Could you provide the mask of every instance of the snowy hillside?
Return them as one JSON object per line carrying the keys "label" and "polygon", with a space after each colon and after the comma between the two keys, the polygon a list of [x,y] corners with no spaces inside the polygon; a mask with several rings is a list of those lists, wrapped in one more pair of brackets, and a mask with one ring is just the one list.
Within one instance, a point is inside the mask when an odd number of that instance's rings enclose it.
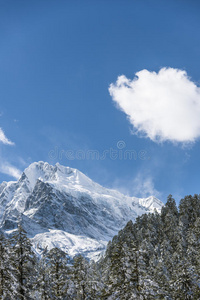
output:
{"label": "snowy hillside", "polygon": [[39,252],[47,245],[49,249],[56,246],[69,253],[70,256],[81,253],[89,257],[95,258],[104,250],[107,243],[119,230],[123,228],[130,219],[134,221],[137,216],[147,212],[152,212],[155,208],[160,212],[163,203],[154,197],[149,197],[145,199],[141,199],[133,197],[128,197],[116,191],[105,188],[94,182],[78,170],[57,164],[53,166],[43,162],[38,162],[30,165],[22,174],[20,178],[17,182],[3,182],[0,186],[0,222],[2,229],[9,233],[16,228],[16,223],[21,215],[23,226],[32,240],[36,251]]}

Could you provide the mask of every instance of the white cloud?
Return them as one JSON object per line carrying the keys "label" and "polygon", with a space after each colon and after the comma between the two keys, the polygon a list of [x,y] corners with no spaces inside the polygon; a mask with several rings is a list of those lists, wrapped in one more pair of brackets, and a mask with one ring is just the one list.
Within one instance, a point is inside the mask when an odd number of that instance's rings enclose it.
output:
{"label": "white cloud", "polygon": [[162,198],[162,194],[156,189],[151,175],[140,172],[135,176],[135,178],[134,179],[126,180],[122,181],[118,179],[117,181],[117,178],[113,184],[112,188],[117,190],[126,195],[136,197],[145,198],[150,196],[154,196],[160,199]]}
{"label": "white cloud", "polygon": [[1,142],[6,145],[13,145],[15,144],[6,137],[2,128],[0,128],[0,142]]}
{"label": "white cloud", "polygon": [[111,96],[121,110],[126,113],[130,122],[134,127],[135,133],[149,138],[155,142],[171,141],[184,143],[193,142],[200,137],[200,88],[195,83],[191,81],[186,72],[182,70],[171,68],[162,68],[158,73],[145,70],[137,72],[135,77],[132,81],[123,75],[118,77],[116,83],[110,85],[109,90]]}
{"label": "white cloud", "polygon": [[20,178],[22,172],[20,170],[6,162],[0,165],[0,172],[4,174],[6,174],[10,176],[16,178],[14,179],[19,179],[19,176]]}
{"label": "white cloud", "polygon": [[150,176],[144,176],[144,175],[140,173],[139,172],[133,181],[132,186],[133,194],[139,197],[143,197],[145,198],[149,196],[154,196],[158,198],[161,198],[161,193],[157,190],[156,189],[154,185],[153,178]]}

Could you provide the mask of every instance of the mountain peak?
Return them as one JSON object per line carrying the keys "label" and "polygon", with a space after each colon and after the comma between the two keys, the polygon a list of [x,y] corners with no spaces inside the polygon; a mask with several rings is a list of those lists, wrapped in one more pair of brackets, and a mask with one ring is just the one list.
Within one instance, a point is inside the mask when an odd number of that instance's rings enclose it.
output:
{"label": "mountain peak", "polygon": [[47,163],[48,162],[38,161],[40,162],[35,162],[28,166],[24,171],[22,175],[22,177],[24,173],[28,179],[29,182],[32,189],[33,189],[38,179],[43,180],[47,180],[51,178],[54,175],[55,171],[55,167],[52,166]]}
{"label": "mountain peak", "polygon": [[1,227],[8,231],[13,230],[16,226],[18,217],[22,215],[23,225],[29,236],[35,244],[36,251],[40,248],[57,246],[66,251],[70,252],[72,245],[76,245],[72,253],[80,252],[88,256],[99,253],[104,248],[107,243],[118,231],[124,227],[129,220],[135,221],[136,217],[144,213],[153,212],[155,208],[160,211],[163,203],[154,197],[143,198],[129,197],[124,195],[117,191],[106,188],[94,182],[88,177],[78,170],[73,168],[63,166],[58,163],[54,166],[42,161],[33,163],[24,170],[21,177],[18,182],[10,182],[6,184],[2,184],[0,188],[0,203],[1,207],[0,220]]}
{"label": "mountain peak", "polygon": [[64,166],[60,164],[57,162],[55,165],[57,169],[58,170],[62,173],[68,175],[72,174],[73,173],[77,172],[77,170],[73,168],[67,167],[69,166]]}

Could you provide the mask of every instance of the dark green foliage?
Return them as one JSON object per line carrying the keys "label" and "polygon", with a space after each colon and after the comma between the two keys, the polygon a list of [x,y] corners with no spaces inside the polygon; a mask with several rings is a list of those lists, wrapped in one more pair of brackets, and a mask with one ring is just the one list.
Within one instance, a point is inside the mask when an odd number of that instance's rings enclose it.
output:
{"label": "dark green foliage", "polygon": [[11,298],[14,293],[14,286],[13,288],[14,282],[13,271],[12,264],[10,259],[10,255],[9,250],[11,247],[8,240],[7,240],[3,234],[4,233],[0,233],[0,299],[8,299],[9,297]]}
{"label": "dark green foliage", "polygon": [[7,239],[0,234],[0,299],[28,300],[32,299],[43,300],[51,299],[76,300],[146,300],[200,300],[200,195],[188,196],[181,200],[178,211],[174,200],[170,194],[165,205],[160,213],[145,214],[137,218],[135,223],[129,221],[123,230],[118,233],[108,245],[105,255],[97,263],[88,261],[80,255],[74,257],[73,261],[69,264],[66,257],[66,253],[57,248],[45,250],[40,260],[36,258],[32,250],[31,244],[20,224],[17,230],[11,239]]}
{"label": "dark green foliage", "polygon": [[[178,299],[182,300],[187,299],[200,299],[200,197],[196,195],[192,196],[188,196],[180,201],[179,212],[174,199],[169,195],[166,205],[162,208],[161,213],[147,214],[141,216],[137,218],[135,223],[129,222],[125,228],[109,243],[106,254],[100,264],[103,271],[105,286],[103,292],[106,299]],[[131,287],[127,285],[128,281],[132,283]],[[127,274],[131,274],[130,278]]]}
{"label": "dark green foliage", "polygon": [[58,248],[52,248],[44,257],[44,258],[46,262],[46,271],[48,278],[49,286],[48,288],[51,299],[64,299],[65,291],[65,286],[67,278],[67,262],[66,253],[61,250]]}
{"label": "dark green foliage", "polygon": [[13,274],[15,282],[15,298],[22,300],[29,300],[34,299],[31,297],[31,293],[34,287],[36,276],[36,268],[35,266],[36,262],[36,258],[34,253],[32,250],[32,246],[30,240],[28,239],[25,231],[19,223],[17,230],[13,235],[11,240],[12,244],[12,248],[10,252],[10,257],[13,269]]}

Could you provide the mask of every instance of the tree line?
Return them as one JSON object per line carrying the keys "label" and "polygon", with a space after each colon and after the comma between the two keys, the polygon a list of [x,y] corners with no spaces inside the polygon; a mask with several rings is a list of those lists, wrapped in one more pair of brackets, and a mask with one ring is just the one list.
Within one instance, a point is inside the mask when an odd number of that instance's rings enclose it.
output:
{"label": "tree line", "polygon": [[135,299],[148,300],[161,299],[176,300],[192,299],[196,300],[200,299],[200,195],[188,196],[181,200],[178,209],[174,200],[170,194],[160,214],[156,212],[142,215],[136,219],[135,224],[131,221],[109,242],[105,253],[98,262],[90,261],[78,254],[71,260],[65,252],[56,247],[49,251],[45,249],[39,258],[35,253],[25,231],[20,223],[14,233],[6,237],[2,232],[0,236],[0,299],[32,300],[67,299],[87,300],[108,299],[130,300]]}

